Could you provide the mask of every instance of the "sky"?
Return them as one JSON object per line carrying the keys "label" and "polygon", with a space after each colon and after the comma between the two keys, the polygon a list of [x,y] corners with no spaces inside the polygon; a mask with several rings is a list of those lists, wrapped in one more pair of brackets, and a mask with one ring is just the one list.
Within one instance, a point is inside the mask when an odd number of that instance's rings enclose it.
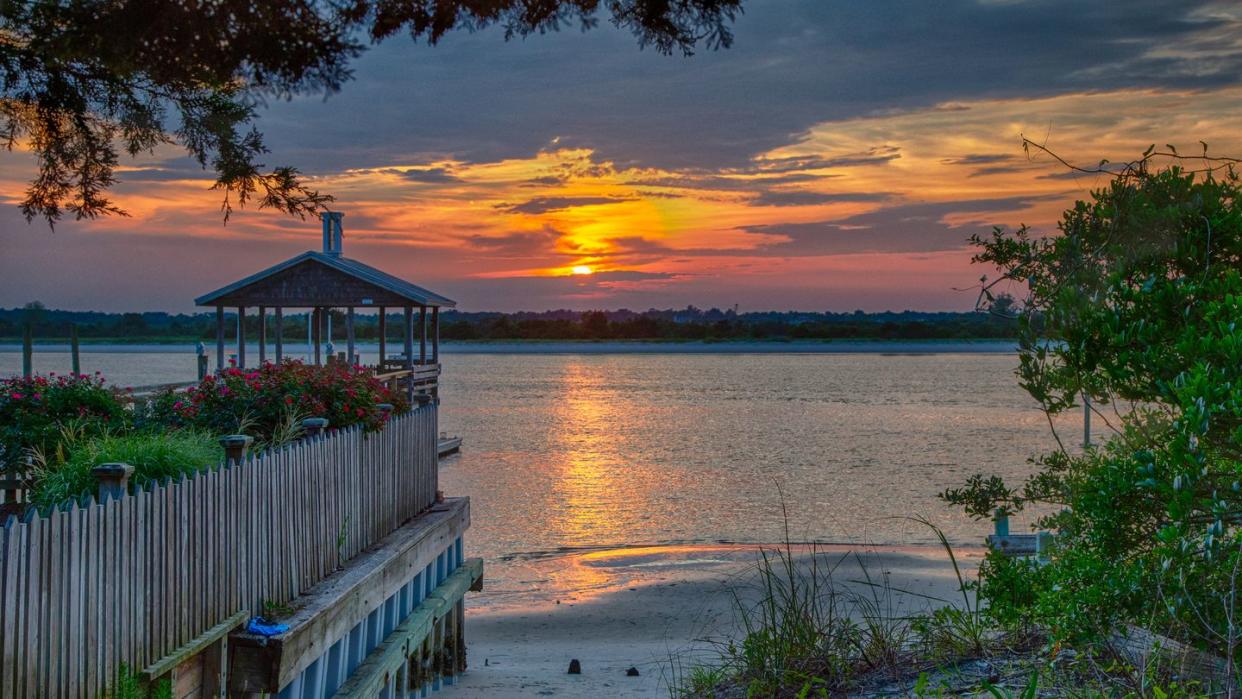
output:
{"label": "sky", "polygon": [[[1152,143],[1238,156],[1242,148],[1242,6],[1229,1],[960,0],[889,2],[747,0],[730,49],[671,56],[639,49],[633,36],[606,25],[505,41],[500,30],[452,34],[432,48],[399,36],[371,49],[354,63],[355,79],[338,92],[267,104],[258,123],[271,149],[267,164],[297,166],[344,211],[344,253],[449,296],[465,311],[739,306],[743,310],[972,310],[983,269],[971,264],[970,235],[1023,224],[1051,234],[1063,210],[1107,181],[1101,176],[1074,174],[1045,155],[1023,152],[1023,135],[1082,165],[1135,159]],[[114,198],[132,217],[63,224],[26,223],[15,206],[34,171],[31,158],[20,150],[0,155],[0,307],[33,301],[76,310],[193,310],[192,298],[321,244],[319,223],[251,209],[236,212],[225,225],[211,177],[172,146],[122,164]]]}

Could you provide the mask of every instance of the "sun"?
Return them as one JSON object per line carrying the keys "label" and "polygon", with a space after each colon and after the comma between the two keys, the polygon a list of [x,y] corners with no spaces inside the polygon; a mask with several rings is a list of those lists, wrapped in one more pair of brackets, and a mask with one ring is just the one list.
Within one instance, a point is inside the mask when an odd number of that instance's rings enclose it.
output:
{"label": "sun", "polygon": [[572,267],[571,272],[574,275],[588,275],[593,274],[594,270],[590,266],[586,265],[580,265]]}

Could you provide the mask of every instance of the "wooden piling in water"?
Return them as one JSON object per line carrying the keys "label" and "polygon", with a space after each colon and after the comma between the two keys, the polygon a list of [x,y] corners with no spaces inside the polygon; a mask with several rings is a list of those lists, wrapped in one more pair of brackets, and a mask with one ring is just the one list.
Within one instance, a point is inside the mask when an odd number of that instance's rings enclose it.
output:
{"label": "wooden piling in water", "polygon": [[71,352],[72,374],[76,376],[81,374],[79,339],[78,328],[76,324],[70,324],[70,342]]}
{"label": "wooden piling in water", "polygon": [[26,378],[31,378],[33,374],[33,331],[31,322],[25,324],[23,335],[23,376]]}

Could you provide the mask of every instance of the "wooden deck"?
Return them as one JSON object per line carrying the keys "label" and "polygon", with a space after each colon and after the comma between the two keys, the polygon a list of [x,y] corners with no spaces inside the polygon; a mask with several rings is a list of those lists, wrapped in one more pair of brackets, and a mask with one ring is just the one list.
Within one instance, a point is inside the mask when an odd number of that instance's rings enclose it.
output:
{"label": "wooden deck", "polygon": [[[280,622],[290,625],[288,632],[269,638],[242,632],[231,635],[232,662],[229,690],[236,693],[280,691],[293,683],[334,644],[349,637],[352,630],[404,586],[412,576],[433,562],[469,528],[469,498],[451,498],[412,520],[386,537],[370,550],[348,562],[345,566],[298,597],[296,612]],[[471,563],[468,586],[474,586],[481,577],[481,563]],[[342,678],[348,673],[343,663],[334,668]],[[374,638],[377,645],[384,635]]]}
{"label": "wooden deck", "polygon": [[443,458],[449,455],[459,452],[463,441],[460,436],[453,436],[449,437],[442,434],[438,441],[438,454],[439,458]]}
{"label": "wooden deck", "polygon": [[182,479],[160,483],[123,497],[74,503],[66,509],[8,519],[0,529],[0,580],[8,593],[0,607],[0,697],[100,696],[119,664],[161,670],[165,659],[201,645],[203,637],[243,610],[261,614],[265,604],[290,604],[359,556],[368,555],[379,542],[437,504],[436,405],[428,404],[393,419],[384,430],[366,435],[356,426],[305,439],[239,463],[223,464]]}

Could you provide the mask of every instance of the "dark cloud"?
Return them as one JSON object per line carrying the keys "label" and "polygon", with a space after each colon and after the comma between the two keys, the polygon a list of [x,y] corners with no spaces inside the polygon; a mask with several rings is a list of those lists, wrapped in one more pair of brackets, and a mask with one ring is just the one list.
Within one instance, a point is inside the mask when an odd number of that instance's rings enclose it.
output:
{"label": "dark cloud", "polygon": [[[1061,197],[1007,197],[1001,198],[947,202],[900,204],[840,219],[816,222],[750,226],[743,229],[749,232],[786,238],[762,247],[756,254],[774,256],[807,256],[870,252],[928,252],[963,248],[972,234],[989,232],[994,225],[1015,223],[1016,213],[1043,199]],[[968,223],[954,226],[948,223],[945,218],[955,214],[980,214]]]}
{"label": "dark cloud", "polygon": [[731,191],[753,191],[767,186],[809,182],[836,178],[840,175],[826,175],[811,173],[792,173],[766,177],[751,177],[745,178],[733,176],[711,175],[699,172],[694,172],[678,176],[649,178],[629,181],[629,185],[698,190]]}
{"label": "dark cloud", "polygon": [[680,275],[663,272],[652,272],[632,270],[613,270],[599,272],[589,275],[594,281],[603,282],[626,282],[678,279]]}
{"label": "dark cloud", "polygon": [[864,152],[860,153],[834,157],[806,156],[798,156],[783,158],[757,160],[749,171],[763,173],[801,172],[808,170],[875,165],[883,165],[901,157],[899,148],[885,145],[871,148]]}
{"label": "dark cloud", "polygon": [[539,197],[517,204],[503,204],[496,207],[511,213],[538,214],[581,206],[611,204],[634,200],[619,197],[582,196],[577,197]]}
{"label": "dark cloud", "polygon": [[431,184],[448,184],[461,182],[461,179],[450,172],[447,168],[441,167],[431,167],[433,168],[413,169],[395,171],[406,179],[413,182]]}
{"label": "dark cloud", "polygon": [[1038,175],[1035,179],[1080,182],[1088,182],[1109,177],[1124,170],[1125,165],[1118,163],[1108,163],[1101,168],[1105,172],[1093,173],[1084,172],[1067,168],[1054,172]]}
{"label": "dark cloud", "polygon": [[471,235],[461,239],[472,249],[492,254],[508,256],[517,255],[533,255],[546,254],[556,239],[561,236],[559,232],[549,227],[545,228],[539,231],[522,231],[499,236],[485,235]]}
{"label": "dark cloud", "polygon": [[824,193],[801,190],[767,190],[749,202],[750,206],[805,206],[841,202],[875,202],[887,200],[892,195],[883,192],[869,193]]}
{"label": "dark cloud", "polygon": [[966,165],[983,165],[1009,161],[1014,159],[1015,156],[1010,154],[970,154],[965,156],[945,158],[940,161],[945,164]]}
{"label": "dark cloud", "polygon": [[[276,159],[316,172],[453,158],[474,162],[526,157],[552,147],[586,147],[621,165],[636,164],[672,169],[748,167],[756,155],[793,142],[815,123],[926,108],[948,102],[987,98],[1038,97],[1064,93],[1125,88],[1208,88],[1237,83],[1242,75],[1242,50],[1220,37],[1237,36],[1239,22],[1225,12],[1209,12],[1210,0],[1083,3],[1073,0],[836,3],[820,0],[790,0],[786,2],[749,2],[734,28],[736,41],[730,50],[702,52],[688,59],[638,50],[630,34],[606,26],[587,32],[567,31],[506,43],[500,30],[452,34],[432,48],[395,37],[364,55],[355,65],[357,78],[326,102],[316,96],[271,104],[261,122]],[[1176,55],[1154,55],[1153,47],[1183,47]]]}
{"label": "dark cloud", "polygon": [[117,179],[121,182],[157,182],[190,179],[195,178],[208,180],[213,179],[211,175],[201,170],[192,173],[183,171],[160,168],[136,168],[138,169],[127,170],[117,173]]}
{"label": "dark cloud", "polygon": [[193,160],[189,158],[180,158],[163,162],[157,167],[146,167],[123,170],[116,173],[119,181],[124,182],[154,182],[193,179],[201,179],[214,180],[216,176],[213,172],[206,170]]}
{"label": "dark cloud", "polygon": [[966,176],[970,178],[1003,174],[1009,174],[1019,172],[1030,169],[1030,166],[1018,165],[999,165],[997,166],[987,167],[976,169]]}
{"label": "dark cloud", "polygon": [[528,187],[560,186],[566,182],[569,178],[562,176],[542,176],[544,177],[533,178],[524,182],[521,186]]}

